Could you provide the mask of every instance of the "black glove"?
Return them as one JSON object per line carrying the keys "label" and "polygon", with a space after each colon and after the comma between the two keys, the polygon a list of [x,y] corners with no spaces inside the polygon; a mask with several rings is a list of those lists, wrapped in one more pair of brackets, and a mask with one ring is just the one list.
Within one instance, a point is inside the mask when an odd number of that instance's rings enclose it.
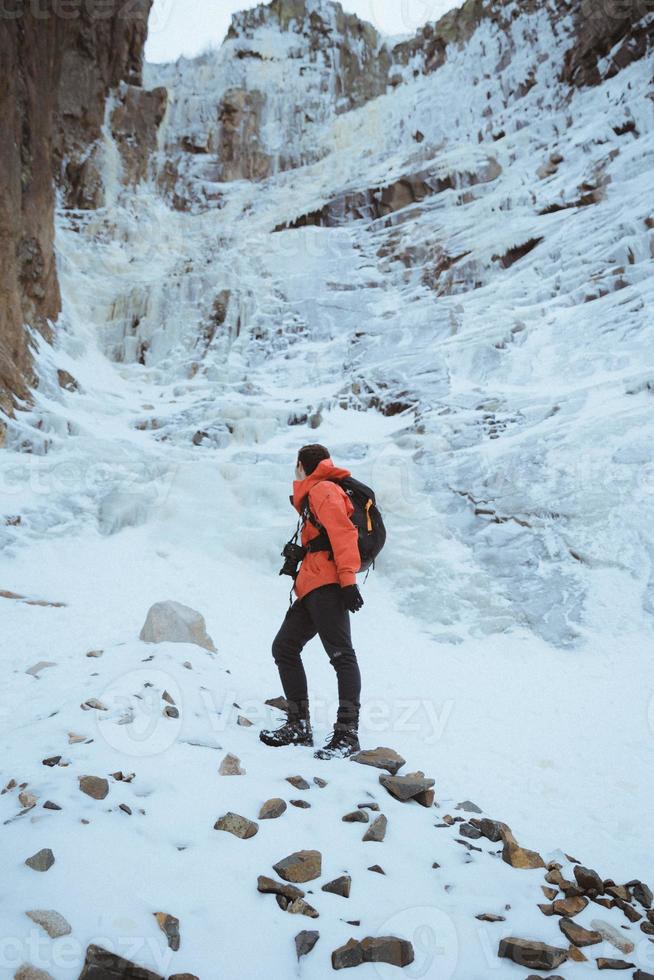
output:
{"label": "black glove", "polygon": [[342,587],[341,592],[344,604],[347,610],[353,613],[357,612],[365,604],[357,585],[349,585],[351,586]]}

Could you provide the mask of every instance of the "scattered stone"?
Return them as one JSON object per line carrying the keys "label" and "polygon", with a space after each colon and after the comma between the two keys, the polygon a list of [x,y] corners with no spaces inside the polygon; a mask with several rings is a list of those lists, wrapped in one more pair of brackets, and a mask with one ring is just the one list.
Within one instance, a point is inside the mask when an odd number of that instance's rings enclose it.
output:
{"label": "scattered stone", "polygon": [[313,918],[319,918],[319,912],[302,898],[297,898],[286,905],[286,911],[291,914],[304,915]]}
{"label": "scattered stone", "polygon": [[591,931],[583,927],[569,918],[563,916],[559,923],[560,929],[569,941],[578,947],[583,947],[596,944],[602,942],[603,938],[601,934],[597,931]]}
{"label": "scattered stone", "polygon": [[[540,854],[534,851],[523,848],[518,844],[509,828],[505,824],[502,835],[504,842],[502,854],[502,859],[514,868],[525,869],[532,869],[545,867],[545,863]],[[569,914],[564,912],[559,914]]]}
{"label": "scattered stone", "polygon": [[641,970],[637,970],[633,975],[633,980],[654,980],[654,974],[648,973]]}
{"label": "scattered stone", "polygon": [[142,641],[150,643],[177,642],[195,644],[213,653],[217,652],[214,643],[207,633],[204,617],[198,612],[180,603],[173,601],[155,603],[150,609],[139,637]]}
{"label": "scattered stone", "polygon": [[377,747],[376,749],[370,750],[363,750],[351,756],[351,761],[357,762],[361,764],[385,770],[394,776],[405,763],[405,760],[396,752],[392,749],[384,747]]}
{"label": "scattered stone", "polygon": [[357,810],[346,814],[342,817],[342,822],[355,823],[357,822],[362,823],[368,823],[370,818],[368,812],[362,809]]}
{"label": "scattered stone", "polygon": [[166,702],[171,705],[175,705],[175,702],[171,695],[165,689],[162,695],[162,699]]}
{"label": "scattered stone", "polygon": [[42,927],[49,937],[55,939],[70,934],[72,930],[71,926],[61,914],[53,910],[32,910],[25,913],[33,922]]}
{"label": "scattered stone", "polygon": [[85,742],[87,738],[87,736],[75,734],[76,733],[68,733],[68,744],[79,744]]}
{"label": "scattered stone", "polygon": [[101,711],[107,711],[108,709],[101,701],[95,698],[90,698],[81,704],[81,708],[84,710],[91,710],[93,709]]}
{"label": "scattered stone", "polygon": [[482,818],[479,822],[471,821],[478,825],[484,837],[494,843],[498,843],[503,841],[505,832],[511,833],[508,825],[499,821],[495,821],[488,818]]}
{"label": "scattered stone", "polygon": [[334,951],[331,956],[332,966],[334,970],[358,966],[364,963],[385,963],[402,968],[408,965],[414,961],[414,953],[412,944],[408,941],[395,937],[367,937],[359,942],[352,938],[343,946]]}
{"label": "scattered stone", "polygon": [[621,931],[605,921],[598,919],[591,920],[591,928],[599,933],[604,940],[624,954],[629,954],[633,952],[635,947],[634,943]]}
{"label": "scattered stone", "polygon": [[221,762],[219,769],[219,774],[224,776],[239,775],[246,775],[246,770],[241,767],[240,759],[232,754],[228,753]]}
{"label": "scattered stone", "polygon": [[347,875],[343,875],[322,886],[322,891],[338,895],[345,898],[349,898],[351,887],[351,876]]}
{"label": "scattered stone", "polygon": [[253,723],[249,719],[241,715],[237,715],[237,725],[244,727],[252,727]]}
{"label": "scattered stone", "polygon": [[373,822],[365,833],[362,839],[364,841],[383,842],[386,834],[388,822],[386,816],[380,814]]}
{"label": "scattered stone", "polygon": [[[193,666],[191,662],[190,661],[187,661],[183,662],[183,667],[189,670],[193,670]],[[183,975],[178,975],[181,976]]]}
{"label": "scattered stone", "polygon": [[575,878],[580,888],[584,891],[589,891],[601,895],[604,891],[604,884],[597,871],[578,865],[573,868]]}
{"label": "scattered stone", "polygon": [[49,870],[55,862],[55,858],[52,850],[48,848],[44,848],[25,860],[25,864],[33,870],[41,872],[45,872]]}
{"label": "scattered stone", "polygon": [[600,957],[595,960],[598,970],[626,970],[634,968],[636,964],[622,960],[603,957]]}
{"label": "scattered stone", "polygon": [[61,811],[62,807],[54,802],[48,800],[43,804],[43,808],[48,810],[57,811]]}
{"label": "scattered stone", "polygon": [[500,940],[498,952],[499,958],[506,958],[521,966],[533,969],[550,970],[559,966],[569,958],[567,950],[536,941],[532,941],[510,937]]}
{"label": "scattered stone", "polygon": [[298,790],[306,790],[310,789],[310,784],[301,776],[292,776],[285,779]]}
{"label": "scattered stone", "polygon": [[297,934],[295,938],[295,945],[298,960],[312,951],[316,944],[320,935],[318,931],[310,931],[304,930]]}
{"label": "scattered stone", "polygon": [[57,766],[61,762],[62,756],[58,755],[42,760],[43,765],[51,768]]}
{"label": "scattered stone", "polygon": [[605,882],[605,892],[615,898],[622,901],[630,901],[631,897],[629,889],[625,885],[619,886],[614,883]]}
{"label": "scattered stone", "polygon": [[170,718],[174,719],[178,719],[180,715],[179,710],[176,706],[167,705],[163,711],[163,715]]}
{"label": "scattered stone", "polygon": [[125,959],[96,945],[91,945],[87,948],[84,966],[78,980],[165,980],[162,976],[144,968],[138,966],[132,962]]}
{"label": "scattered stone", "polygon": [[89,658],[99,658],[103,655],[104,651],[102,650],[93,650],[87,652],[86,655]]}
{"label": "scattered stone", "polygon": [[311,804],[304,800],[291,800],[290,802],[294,807],[299,808],[306,809],[311,808]]}
{"label": "scattered stone", "polygon": [[432,789],[427,789],[414,795],[414,800],[425,808],[429,808],[434,805],[435,797],[435,791]]}
{"label": "scattered stone", "polygon": [[79,778],[79,787],[81,791],[91,798],[98,800],[102,800],[107,797],[109,790],[109,784],[107,779],[101,777],[91,776],[83,776]]}
{"label": "scattered stone", "polygon": [[634,907],[627,902],[619,899],[615,899],[615,906],[621,909],[627,918],[633,923],[640,921],[643,917]]}
{"label": "scattered stone", "polygon": [[121,771],[118,771],[110,774],[114,780],[122,782],[131,783],[135,777],[135,773],[125,774]]}
{"label": "scattered stone", "polygon": [[301,850],[285,857],[272,867],[282,879],[289,882],[302,883],[318,878],[321,874],[321,853],[316,850]]}
{"label": "scattered stone", "polygon": [[470,839],[477,840],[483,836],[480,829],[469,823],[462,823],[459,828],[459,832],[461,835]]}
{"label": "scattered stone", "polygon": [[264,803],[261,808],[258,817],[259,820],[270,819],[275,819],[281,816],[287,809],[287,804],[282,798],[271,798]]}
{"label": "scattered stone", "polygon": [[541,886],[542,891],[546,898],[547,898],[551,901],[556,898],[556,896],[558,893],[558,889],[551,887]]}
{"label": "scattered stone", "polygon": [[651,889],[644,883],[638,880],[633,880],[627,883],[627,887],[631,888],[632,897],[642,905],[645,909],[650,909],[654,900],[654,895]]}
{"label": "scattered stone", "polygon": [[283,697],[277,697],[270,699],[266,699],[265,704],[277,709],[285,713],[288,713],[288,701]]}
{"label": "scattered stone", "polygon": [[51,974],[43,970],[35,968],[29,964],[22,964],[14,975],[14,980],[53,980]]}
{"label": "scattered stone", "polygon": [[38,798],[34,793],[24,790],[18,794],[18,798],[19,802],[23,808],[27,809],[31,808],[36,805]]}
{"label": "scattered stone", "polygon": [[178,951],[180,947],[179,921],[176,917],[164,912],[156,912],[154,915],[161,930],[166,936],[169,948],[174,951]]}
{"label": "scattered stone", "polygon": [[131,808],[126,804],[123,803],[119,804],[119,809],[123,812],[124,812],[128,815],[132,816],[132,812]]}
{"label": "scattered stone", "polygon": [[367,809],[373,811],[379,811],[380,809],[379,804],[375,802],[371,803],[364,803],[358,804],[358,809]]}
{"label": "scattered stone", "polygon": [[470,801],[465,801],[458,804],[455,809],[470,813],[474,813],[481,814],[482,810],[474,803]]}
{"label": "scattered stone", "polygon": [[39,662],[26,670],[25,673],[34,677],[38,677],[39,673],[44,670],[50,667],[57,666],[56,662],[43,661],[39,661]]}
{"label": "scattered stone", "polygon": [[265,894],[271,894],[280,895],[288,899],[292,900],[305,897],[305,892],[291,884],[286,884],[282,882],[278,882],[273,879],[266,876],[258,876],[257,888],[259,892]]}
{"label": "scattered stone", "polygon": [[324,788],[328,785],[327,781],[319,777],[314,776],[313,779],[314,784],[315,784],[320,788]]}
{"label": "scattered stone", "polygon": [[377,864],[374,865],[367,868],[369,869],[366,870],[380,874],[385,875],[385,872],[381,866]]}
{"label": "scattered stone", "polygon": [[555,900],[552,904],[552,909],[554,914],[570,918],[578,914],[585,909],[588,904],[588,899],[582,896]]}
{"label": "scattered stone", "polygon": [[397,799],[403,802],[407,802],[415,797],[419,794],[433,787],[435,780],[424,777],[424,773],[419,772],[401,776],[380,776],[379,781],[389,793]]}
{"label": "scattered stone", "polygon": [[505,917],[503,916],[490,913],[483,913],[475,916],[475,918],[481,921],[493,923],[506,921]]}
{"label": "scattered stone", "polygon": [[225,815],[218,819],[214,826],[214,829],[228,832],[240,839],[248,839],[256,835],[259,829],[257,823],[237,814],[229,811]]}

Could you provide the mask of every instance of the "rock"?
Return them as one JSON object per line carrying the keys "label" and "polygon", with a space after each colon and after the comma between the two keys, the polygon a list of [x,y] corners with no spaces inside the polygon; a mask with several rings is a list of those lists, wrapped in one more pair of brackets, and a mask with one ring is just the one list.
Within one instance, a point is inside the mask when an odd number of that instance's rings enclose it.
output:
{"label": "rock", "polygon": [[315,908],[308,903],[302,898],[297,898],[286,905],[286,911],[291,914],[305,915],[312,918],[318,918],[319,914]]}
{"label": "rock", "polygon": [[215,823],[214,829],[228,832],[241,839],[248,839],[256,835],[259,829],[257,823],[237,814],[232,812],[228,812]]}
{"label": "rock", "polygon": [[38,798],[34,793],[24,790],[18,794],[18,800],[22,807],[26,809],[35,806]]}
{"label": "rock", "polygon": [[52,850],[48,848],[44,848],[25,860],[25,864],[33,870],[41,872],[45,872],[49,870],[55,862],[55,858]]}
{"label": "rock", "polygon": [[645,909],[650,909],[654,900],[654,895],[649,887],[644,883],[638,880],[632,880],[626,884],[631,890],[633,898],[641,904]]}
{"label": "rock", "polygon": [[280,895],[291,900],[304,897],[305,892],[291,884],[286,884],[282,882],[278,882],[266,876],[259,876],[257,884],[258,891],[264,894],[271,894]]}
{"label": "rock", "polygon": [[541,942],[508,937],[500,941],[498,952],[499,958],[506,958],[521,966],[533,969],[550,970],[559,966],[569,958],[567,950],[551,946]]}
{"label": "rock", "polygon": [[316,785],[320,788],[324,788],[328,785],[327,781],[319,777],[313,777],[313,781],[315,785]]}
{"label": "rock", "polygon": [[470,801],[464,801],[456,805],[455,809],[470,813],[482,814],[482,810],[474,803]]}
{"label": "rock", "polygon": [[640,921],[642,918],[642,914],[637,911],[630,903],[619,899],[615,899],[615,906],[621,909],[625,915],[632,923]]}
{"label": "rock", "polygon": [[22,964],[14,975],[14,980],[53,980],[51,974],[43,970],[34,967],[28,964]]}
{"label": "rock", "polygon": [[477,823],[484,837],[494,843],[498,843],[504,840],[504,834],[508,832],[510,835],[511,831],[507,824],[487,818],[483,818]]}
{"label": "rock", "polygon": [[464,837],[475,840],[479,839],[483,836],[480,829],[469,823],[464,823],[459,826],[459,833]]}
{"label": "rock", "polygon": [[96,945],[91,945],[87,948],[84,966],[78,980],[165,980],[162,976],[144,968],[138,966],[132,962],[125,959]]}
{"label": "rock", "polygon": [[195,975],[188,974],[187,972],[183,974],[175,974],[170,976],[167,980],[200,980],[200,978]]}
{"label": "rock", "polygon": [[351,887],[351,876],[347,875],[343,875],[322,886],[322,891],[338,895],[349,899]]}
{"label": "rock", "polygon": [[364,841],[382,842],[385,837],[387,829],[387,818],[381,813],[373,822],[365,833],[362,839]]}
{"label": "rock", "polygon": [[176,706],[166,705],[163,711],[163,715],[170,718],[175,719],[180,717],[179,709]]}
{"label": "rock", "polygon": [[583,947],[596,944],[602,942],[603,938],[601,934],[597,931],[591,931],[584,928],[570,918],[562,917],[559,923],[560,929],[569,941],[578,947]]}
{"label": "rock", "polygon": [[[522,847],[518,844],[509,827],[505,825],[501,825],[501,832],[504,843],[502,854],[502,859],[513,867],[521,869],[532,869],[545,867],[545,863],[540,855],[536,852]],[[562,914],[575,914],[563,912]]]}
{"label": "rock", "polygon": [[102,800],[107,797],[109,790],[109,784],[107,779],[101,777],[91,776],[83,776],[79,778],[79,787],[81,791],[91,798],[98,800]]}
{"label": "rock", "polygon": [[286,881],[303,883],[319,877],[321,873],[321,852],[314,850],[301,850],[286,857],[273,866],[278,875]]}
{"label": "rock", "polygon": [[622,960],[603,957],[596,958],[596,963],[598,970],[626,970],[634,968],[636,964]]}
{"label": "rock", "polygon": [[49,937],[55,939],[70,934],[72,930],[71,926],[61,914],[53,910],[32,910],[25,912],[27,916],[38,925],[42,927]]}
{"label": "rock", "polygon": [[435,797],[435,791],[432,789],[427,789],[416,794],[413,799],[425,808],[429,808],[434,805]]}
{"label": "rock", "polygon": [[90,698],[81,704],[81,708],[84,710],[89,710],[93,709],[101,711],[107,711],[108,709],[102,702],[95,698]]}
{"label": "rock", "polygon": [[556,898],[559,889],[551,887],[541,886],[544,896],[551,901]]}
{"label": "rock", "polygon": [[506,921],[505,916],[498,915],[491,913],[484,913],[474,916],[477,920],[493,923]]}
{"label": "rock", "polygon": [[604,883],[596,871],[577,865],[573,870],[575,878],[580,888],[586,892],[590,891],[601,895],[604,891]]}
{"label": "rock", "polygon": [[320,935],[318,931],[310,931],[304,930],[297,934],[295,938],[295,942],[296,952],[298,960],[312,951],[316,944]]}
{"label": "rock", "polygon": [[362,803],[357,805],[359,809],[367,809],[373,811],[379,811],[380,809],[379,804],[375,802],[371,803]]}
{"label": "rock", "polygon": [[25,673],[34,677],[38,677],[39,673],[47,668],[52,667],[57,665],[56,662],[44,661],[39,661],[39,662],[26,670]]}
{"label": "rock", "polygon": [[654,980],[654,974],[648,973],[641,970],[637,970],[633,975],[633,980]]}
{"label": "rock", "polygon": [[228,753],[221,762],[219,769],[219,774],[223,776],[240,775],[246,775],[246,770],[241,767],[240,758]]}
{"label": "rock", "polygon": [[168,941],[169,948],[174,951],[178,951],[180,947],[180,942],[179,921],[176,917],[164,912],[153,913],[161,930],[165,935]]}
{"label": "rock", "polygon": [[394,776],[405,763],[405,761],[395,750],[384,747],[377,747],[376,749],[370,750],[363,750],[351,756],[351,761],[380,769],[384,769]]}
{"label": "rock", "polygon": [[288,701],[283,697],[275,697],[277,698],[267,699],[265,702],[266,705],[276,708],[284,713],[288,713]]}
{"label": "rock", "polygon": [[634,943],[620,930],[605,921],[598,919],[593,919],[591,922],[591,928],[601,935],[603,939],[624,954],[629,954],[633,952],[635,947]]}
{"label": "rock", "polygon": [[241,715],[237,715],[237,725],[243,727],[252,727],[253,723],[249,719]]}
{"label": "rock", "polygon": [[68,744],[81,744],[87,740],[87,736],[80,735],[73,733],[68,733]]}
{"label": "rock", "polygon": [[56,766],[60,763],[62,759],[62,755],[58,755],[42,760],[42,765],[52,768]]}
{"label": "rock", "polygon": [[588,899],[582,896],[555,900],[552,904],[552,909],[554,914],[566,917],[572,917],[584,910],[588,904]]}
{"label": "rock", "polygon": [[266,801],[262,806],[258,815],[258,819],[262,820],[267,819],[275,819],[281,816],[287,809],[287,804],[282,798],[273,798]]}
{"label": "rock", "polygon": [[311,808],[311,804],[304,800],[290,800],[291,805],[297,808],[307,809]]}
{"label": "rock", "polygon": [[374,865],[367,868],[369,869],[366,870],[380,874],[385,875],[385,872],[381,866],[377,864]]}
{"label": "rock", "polygon": [[357,823],[355,822],[364,823],[368,823],[370,818],[367,810],[358,810],[345,814],[342,818],[342,822]]}
{"label": "rock", "polygon": [[302,790],[306,790],[310,789],[310,785],[303,777],[298,775],[285,778],[289,783],[297,789]]}
{"label": "rock", "polygon": [[386,788],[389,793],[397,799],[403,802],[409,801],[419,794],[433,787],[435,781],[433,779],[425,778],[423,773],[416,773],[403,776],[380,776],[379,781]]}
{"label": "rock", "polygon": [[48,810],[55,811],[59,811],[63,808],[54,802],[48,800],[43,804],[43,808]]}
{"label": "rock", "polygon": [[629,889],[623,885],[619,886],[612,883],[605,882],[605,892],[611,896],[621,901],[630,901],[631,897]]}
{"label": "rock", "polygon": [[167,601],[154,604],[150,609],[139,637],[142,641],[150,643],[177,642],[194,644],[216,653],[216,648],[211,638],[207,635],[204,617],[198,612],[186,606],[174,601]]}
{"label": "rock", "polygon": [[86,657],[91,658],[99,658],[103,656],[104,650],[91,650],[86,653]]}
{"label": "rock", "polygon": [[360,941],[351,939],[343,946],[334,951],[331,958],[333,970],[354,967],[365,963],[385,963],[402,968],[413,962],[414,958],[414,953],[412,945],[409,941],[390,936],[388,937],[367,937]]}

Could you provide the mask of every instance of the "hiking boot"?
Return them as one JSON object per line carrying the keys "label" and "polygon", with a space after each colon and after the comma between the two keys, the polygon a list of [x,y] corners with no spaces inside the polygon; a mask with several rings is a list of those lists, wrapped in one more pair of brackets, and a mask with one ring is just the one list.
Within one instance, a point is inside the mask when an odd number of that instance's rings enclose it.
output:
{"label": "hiking boot", "polygon": [[313,737],[310,722],[304,719],[290,719],[278,729],[274,730],[262,730],[259,735],[261,741],[265,744],[272,747],[278,747],[290,745],[294,745],[313,746]]}
{"label": "hiking boot", "polygon": [[319,759],[328,760],[334,758],[346,758],[361,750],[360,749],[357,730],[353,728],[341,728],[335,727],[331,736],[323,748],[314,753],[314,757]]}

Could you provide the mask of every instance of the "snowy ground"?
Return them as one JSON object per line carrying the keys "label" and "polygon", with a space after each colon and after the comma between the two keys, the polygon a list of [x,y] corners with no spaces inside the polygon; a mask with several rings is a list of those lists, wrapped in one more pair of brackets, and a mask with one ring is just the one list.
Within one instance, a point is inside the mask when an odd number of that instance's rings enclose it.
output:
{"label": "snowy ground", "polygon": [[[521,977],[527,972],[495,956],[501,936],[515,935],[562,944],[557,922],[540,913],[542,872],[510,869],[484,840],[482,853],[468,851],[436,823],[465,799],[511,825],[519,841],[549,859],[560,848],[615,881],[654,880],[651,834],[654,691],[651,678],[653,575],[651,248],[652,100],[645,98],[652,64],[638,62],[599,88],[564,97],[554,81],[561,52],[543,13],[515,22],[515,45],[529,27],[538,84],[521,100],[506,95],[529,67],[519,56],[485,89],[464,67],[487,57],[490,73],[503,51],[486,27],[447,66],[349,114],[319,116],[317,162],[258,184],[221,185],[222,210],[173,213],[149,186],[125,195],[110,144],[107,148],[108,207],[94,215],[59,215],[58,256],[65,306],[55,348],[40,347],[36,406],[19,417],[1,459],[0,589],[65,606],[36,606],[0,596],[6,675],[0,707],[0,783],[27,783],[39,803],[21,817],[16,788],[0,797],[2,868],[0,978],[28,961],[61,980],[78,976],[86,944],[97,940],[166,975],[186,971],[202,977],[329,976],[329,953],[350,937],[393,933],[413,939],[417,961],[405,974],[461,980]],[[278,578],[281,547],[295,526],[288,498],[297,448],[316,439],[378,491],[389,528],[389,544],[364,589],[366,607],[352,622],[364,680],[363,745],[390,745],[436,780],[437,810],[395,803],[378,784],[376,771],[345,762],[320,764],[306,750],[265,750],[256,733],[271,717],[262,701],[281,693],[269,646],[287,607],[290,580]],[[440,173],[483,173],[491,157],[503,168],[496,180],[444,191],[383,221],[271,233],[346,190],[369,188],[430,166]],[[300,846],[322,850],[324,873],[309,899],[321,912],[317,922],[289,916],[256,890],[256,876]],[[138,641],[149,605],[168,597],[202,611],[219,652]],[[290,809],[246,842],[212,830],[216,818],[230,809],[254,819],[265,798],[302,796],[283,781],[296,773],[330,782],[307,792],[311,810]],[[326,735],[334,716],[335,682],[327,658],[316,641],[306,651],[317,735]],[[339,819],[372,792],[390,821],[385,843],[361,843],[363,828]],[[540,215],[549,203],[574,200],[599,166],[611,178],[601,204]],[[73,925],[72,935],[51,942],[24,914],[29,908],[55,908]],[[77,776],[135,772],[99,803],[79,794]],[[172,955],[153,919],[158,910],[180,918],[182,947]],[[297,966],[291,938],[304,927],[320,929],[319,946]],[[537,235],[546,241],[506,270],[491,258]],[[213,300],[222,289],[232,291],[225,325],[205,339]],[[654,946],[634,924],[632,961],[654,972]],[[321,893],[320,885],[347,870],[354,880],[350,900]],[[22,863],[41,847],[52,847],[57,863],[43,876]],[[588,964],[566,964],[565,976],[595,972],[594,956],[620,955],[605,944],[591,948]],[[221,778],[217,765],[228,750],[241,758],[248,775]],[[428,284],[442,253],[469,256],[434,285]],[[370,407],[370,397],[408,403],[405,412],[388,416]],[[596,916],[624,926],[623,914],[596,908],[577,917],[583,926]],[[163,689],[182,709],[179,723],[160,714]],[[554,149],[564,158],[553,175],[535,176]],[[55,369],[75,375],[80,392],[61,391]],[[90,696],[111,705],[107,715],[79,707]],[[613,131],[630,116],[637,120],[639,137]],[[505,923],[481,923],[479,912],[503,913]],[[44,767],[41,760],[60,753],[69,766]],[[25,672],[41,660],[54,662],[36,678]],[[203,84],[226,84],[203,67]],[[69,731],[94,741],[68,745]],[[117,725],[131,704],[136,721]],[[361,976],[387,975],[368,964]],[[386,878],[365,870],[378,861]],[[318,429],[301,419],[320,414]]]}

